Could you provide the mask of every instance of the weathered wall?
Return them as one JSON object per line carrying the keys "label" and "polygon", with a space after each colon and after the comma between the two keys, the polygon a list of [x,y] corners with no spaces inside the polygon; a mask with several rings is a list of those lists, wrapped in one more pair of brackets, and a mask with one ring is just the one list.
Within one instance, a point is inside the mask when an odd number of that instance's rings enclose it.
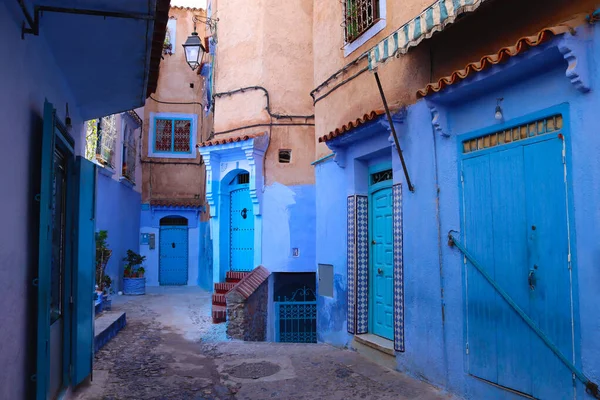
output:
{"label": "weathered wall", "polygon": [[[192,71],[186,62],[182,45],[193,30],[192,15],[206,16],[205,11],[200,9],[189,9],[172,7],[169,13],[169,17],[176,20],[176,41],[173,45],[174,54],[164,55],[160,65],[160,73],[156,93],[148,99],[144,108],[144,129],[142,137],[142,160],[143,170],[142,201],[146,203],[155,200],[187,201],[192,200],[200,204],[204,204],[205,170],[199,155],[195,151],[195,158],[190,159],[154,158],[148,157],[149,141],[150,113],[171,113],[198,114],[196,138],[198,143],[203,140],[202,131],[204,110],[201,103],[204,80],[198,74],[198,70]],[[197,28],[199,35],[203,38],[204,27],[203,23],[198,23]]]}
{"label": "weathered wall", "polygon": [[247,341],[266,341],[267,320],[268,298],[268,280],[265,280],[248,299],[245,299],[233,290],[232,294],[227,296],[227,335],[232,338]]}
{"label": "weathered wall", "polygon": [[[251,86],[261,86],[264,90],[249,90],[229,96],[216,96],[213,133],[218,137],[237,136],[245,133],[266,132],[270,135],[270,144],[266,154],[265,171],[267,185],[277,182],[287,185],[314,184],[314,174],[309,164],[314,154],[313,106],[309,93],[313,84],[312,33],[312,4],[299,0],[284,2],[265,0],[251,3],[239,0],[234,0],[211,5],[216,11],[215,16],[219,18],[215,74],[215,92],[220,93]],[[292,149],[292,160],[291,164],[279,164],[278,159],[278,149]],[[303,117],[277,119],[273,114],[285,114]],[[231,68],[239,63],[243,59],[243,68]],[[267,110],[267,97],[264,91],[268,92],[269,108]],[[293,126],[275,126],[279,124],[293,124]],[[288,33],[293,25],[295,34]]]}
{"label": "weathered wall", "polygon": [[37,37],[27,36],[25,41],[21,39],[22,15],[17,2],[0,2],[0,28],[3,50],[7,56],[3,56],[0,61],[0,73],[5,77],[0,95],[0,115],[5,123],[0,130],[0,185],[3,201],[0,213],[4,228],[0,232],[0,280],[3,284],[2,296],[3,306],[0,312],[0,342],[4,344],[0,352],[0,365],[4,365],[0,374],[0,398],[21,399],[32,398],[34,387],[26,377],[34,373],[37,296],[31,281],[37,274],[37,257],[39,222],[39,204],[33,200],[39,191],[40,155],[44,99],[52,102],[57,109],[58,117],[64,120],[65,103],[69,103],[73,127],[71,133],[76,142],[76,153],[81,154],[83,139],[83,121],[75,104],[71,89],[67,86],[65,77],[59,69],[43,35]]}
{"label": "weathered wall", "polygon": [[[535,0],[529,1],[525,8],[520,0],[510,0],[482,5],[474,14],[465,17],[399,58],[391,60],[378,69],[388,104],[413,104],[416,100],[416,91],[428,83],[463,67],[470,62],[477,61],[484,55],[497,52],[501,47],[514,44],[519,37],[535,34],[541,28],[562,22],[575,13],[592,11],[597,0],[582,0],[574,2]],[[341,68],[417,15],[433,2],[427,0],[415,0],[399,4],[387,0],[387,21],[386,28],[347,57],[343,57],[343,29],[340,25],[343,19],[343,5],[338,2],[314,2],[314,21],[313,36],[330,40],[314,41],[313,48],[315,61],[314,78],[315,88]],[[365,72],[315,104],[315,137],[322,136],[371,110],[382,109],[383,105],[372,73]],[[368,65],[366,59],[332,81],[315,95],[317,99],[338,84]],[[316,159],[331,152],[325,146],[317,143]]]}
{"label": "weathered wall", "polygon": [[128,248],[139,253],[140,208],[141,202],[140,193],[118,181],[99,172],[97,177],[96,222],[96,231],[106,230],[108,234],[108,245],[112,251],[112,255],[106,268],[105,274],[110,276],[113,282],[111,287],[116,291],[122,290],[122,281],[124,264],[122,260],[126,255]]}

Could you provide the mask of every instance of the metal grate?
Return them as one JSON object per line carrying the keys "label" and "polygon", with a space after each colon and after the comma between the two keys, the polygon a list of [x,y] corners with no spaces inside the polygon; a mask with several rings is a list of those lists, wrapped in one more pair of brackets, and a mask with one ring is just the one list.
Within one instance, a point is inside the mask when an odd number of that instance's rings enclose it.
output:
{"label": "metal grate", "polygon": [[98,140],[96,154],[98,161],[105,165],[112,167],[114,166],[113,159],[117,135],[116,118],[114,114],[100,119],[98,133]]}
{"label": "metal grate", "polygon": [[191,153],[191,135],[192,121],[189,119],[179,119],[155,118],[155,130],[154,147],[155,151],[162,152]]}
{"label": "metal grate", "polygon": [[344,0],[344,38],[346,43],[350,43],[356,39],[372,26],[376,22],[379,17],[379,7],[378,0]]}
{"label": "metal grate", "polygon": [[306,287],[304,287],[295,291],[291,298],[284,297],[282,301],[275,302],[276,310],[275,314],[276,318],[275,324],[276,328],[276,342],[301,343],[317,343],[317,312],[316,297],[314,291]]}
{"label": "metal grate", "polygon": [[463,141],[463,154],[470,153],[481,150],[511,143],[546,134],[560,131],[563,126],[563,118],[560,114],[532,122],[489,134],[479,137]]}
{"label": "metal grate", "polygon": [[393,178],[393,173],[392,169],[388,169],[388,170],[381,171],[373,174],[371,174],[371,184],[374,184],[390,180],[394,179]]}
{"label": "metal grate", "polygon": [[188,222],[187,218],[183,217],[163,217],[160,221],[160,226],[187,226]]}
{"label": "metal grate", "polygon": [[176,152],[190,152],[191,120],[174,120],[174,146],[173,150]]}
{"label": "metal grate", "polygon": [[242,173],[237,176],[237,184],[248,184],[250,179],[249,178],[249,174],[247,173]]}
{"label": "metal grate", "polygon": [[128,128],[125,135],[123,143],[123,154],[122,171],[122,175],[132,182],[136,181],[135,180],[136,161],[136,141],[132,129]]}
{"label": "metal grate", "polygon": [[172,127],[173,121],[169,119],[162,119],[156,118],[155,143],[155,151],[171,151],[171,139]]}

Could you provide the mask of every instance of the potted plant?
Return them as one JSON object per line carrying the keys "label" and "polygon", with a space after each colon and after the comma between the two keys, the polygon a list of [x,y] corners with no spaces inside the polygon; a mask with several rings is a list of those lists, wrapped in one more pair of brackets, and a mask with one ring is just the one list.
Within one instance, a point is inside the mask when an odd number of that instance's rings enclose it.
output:
{"label": "potted plant", "polygon": [[127,252],[127,256],[122,260],[126,262],[124,270],[123,289],[123,293],[127,295],[141,295],[145,294],[145,278],[144,276],[145,270],[142,265],[146,258],[146,257],[139,254],[129,249]]}

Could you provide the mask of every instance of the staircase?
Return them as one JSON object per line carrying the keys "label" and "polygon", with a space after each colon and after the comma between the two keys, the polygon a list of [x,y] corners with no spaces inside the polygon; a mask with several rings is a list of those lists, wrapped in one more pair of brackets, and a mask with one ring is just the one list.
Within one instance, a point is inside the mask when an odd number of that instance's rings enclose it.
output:
{"label": "staircase", "polygon": [[212,296],[212,315],[213,323],[219,323],[226,322],[227,316],[225,295],[240,281],[250,272],[228,271],[226,275],[226,281],[217,283],[214,284],[214,292]]}

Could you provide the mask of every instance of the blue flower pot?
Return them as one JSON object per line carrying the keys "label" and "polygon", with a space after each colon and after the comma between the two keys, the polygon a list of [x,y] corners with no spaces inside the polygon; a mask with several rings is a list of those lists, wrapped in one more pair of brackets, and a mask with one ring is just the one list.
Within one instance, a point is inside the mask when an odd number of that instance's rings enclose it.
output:
{"label": "blue flower pot", "polygon": [[126,295],[145,295],[145,278],[123,278],[123,293]]}

